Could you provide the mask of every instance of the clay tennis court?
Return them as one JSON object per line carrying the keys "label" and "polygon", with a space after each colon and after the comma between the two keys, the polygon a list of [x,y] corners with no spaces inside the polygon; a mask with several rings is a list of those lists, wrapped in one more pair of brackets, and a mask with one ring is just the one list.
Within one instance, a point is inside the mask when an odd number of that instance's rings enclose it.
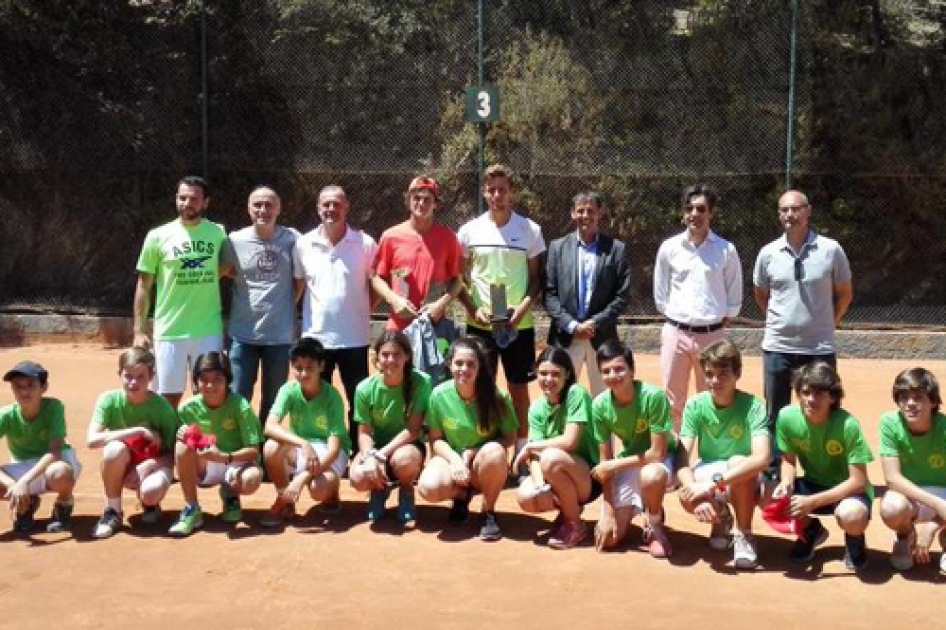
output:
{"label": "clay tennis court", "polygon": [[[847,572],[843,563],[843,538],[833,521],[825,521],[832,535],[810,568],[798,568],[786,559],[790,541],[770,530],[756,517],[761,568],[750,575],[731,570],[731,552],[712,552],[706,544],[706,528],[682,512],[674,494],[665,503],[675,552],[670,562],[655,561],[639,546],[640,528],[633,527],[628,544],[614,553],[598,554],[588,545],[563,553],[544,546],[549,520],[518,513],[512,489],[504,491],[498,506],[505,539],[491,545],[478,540],[476,518],[459,530],[446,528],[447,506],[420,506],[417,529],[403,530],[392,517],[373,529],[365,521],[365,498],[343,488],[343,513],[328,520],[306,499],[300,506],[302,514],[283,531],[263,530],[254,524],[273,499],[272,485],[266,483],[257,495],[244,499],[245,522],[233,528],[216,519],[220,501],[214,490],[201,491],[206,526],[187,540],[169,540],[164,534],[182,503],[179,487],[173,487],[163,507],[167,510],[160,526],[127,528],[110,540],[94,541],[89,536],[102,508],[98,452],[91,453],[83,446],[89,416],[98,393],[119,386],[116,369],[118,351],[92,346],[45,345],[1,351],[0,365],[4,370],[26,357],[43,363],[51,372],[49,394],[65,401],[70,438],[86,467],[77,488],[76,519],[72,535],[37,533],[27,540],[14,537],[7,513],[0,516],[0,628],[96,627],[185,628],[467,628],[471,627],[568,628],[868,628],[941,628],[946,610],[943,583],[935,565],[896,575],[889,567],[890,534],[876,517],[867,532],[871,565],[861,576]],[[845,407],[860,419],[876,456],[876,420],[890,406],[889,391],[894,374],[915,361],[840,360],[846,393]],[[761,360],[749,356],[741,384],[746,390],[761,393]],[[659,382],[657,356],[639,356],[638,378]],[[126,495],[124,510],[134,524],[141,509]],[[946,362],[925,362],[942,379],[946,379]],[[44,524],[53,499],[48,495],[38,513]],[[871,480],[881,486],[880,466],[870,465]],[[3,383],[0,404],[13,402],[9,388]],[[586,521],[598,517],[596,503],[585,510]]]}

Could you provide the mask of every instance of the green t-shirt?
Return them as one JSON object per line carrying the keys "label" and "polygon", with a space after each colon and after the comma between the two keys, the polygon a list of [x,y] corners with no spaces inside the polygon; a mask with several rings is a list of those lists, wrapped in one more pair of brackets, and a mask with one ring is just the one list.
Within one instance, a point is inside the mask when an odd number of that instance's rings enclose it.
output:
{"label": "green t-shirt", "polygon": [[411,407],[410,414],[405,408],[403,386],[392,388],[386,387],[381,373],[376,373],[364,380],[357,386],[354,399],[354,419],[356,423],[368,424],[371,428],[376,448],[382,448],[406,428],[408,418],[411,413],[426,414],[431,391],[431,382],[429,376],[415,369],[411,375]]}
{"label": "green t-shirt", "polygon": [[216,435],[216,449],[226,453],[231,453],[246,447],[257,447],[262,441],[260,422],[249,403],[239,394],[230,392],[224,404],[216,409],[209,409],[200,394],[181,405],[178,412],[182,425],[198,424],[202,433]]}
{"label": "green t-shirt", "polygon": [[179,219],[152,230],[147,235],[137,263],[137,271],[154,275],[157,289],[154,317],[155,322],[154,337],[160,340],[174,340],[195,338],[223,334],[222,310],[218,280],[219,272],[219,254],[227,235],[221,225],[203,219],[197,226],[184,226]]}
{"label": "green t-shirt", "polygon": [[591,414],[592,401],[588,392],[580,385],[574,383],[568,391],[564,404],[552,406],[545,396],[541,396],[531,404],[528,414],[529,430],[528,440],[537,441],[558,437],[564,434],[566,423],[576,423],[581,425],[579,443],[575,454],[580,456],[591,466],[598,464],[599,456]]}
{"label": "green t-shirt", "polygon": [[478,447],[503,435],[514,435],[518,427],[518,421],[510,397],[506,392],[500,391],[502,412],[500,419],[493,430],[485,433],[481,432],[477,423],[477,408],[475,402],[466,403],[457,392],[453,379],[436,386],[431,394],[428,407],[427,424],[429,429],[441,432],[449,445],[457,452],[470,448]]}
{"label": "green t-shirt", "polygon": [[102,394],[96,402],[91,421],[110,431],[119,430],[135,427],[145,427],[158,433],[161,438],[161,452],[173,452],[177,431],[180,425],[180,421],[174,408],[164,397],[152,393],[148,400],[139,404],[133,404],[128,401],[127,394],[122,390],[112,390]]}
{"label": "green t-shirt", "polygon": [[923,435],[915,435],[910,432],[906,421],[898,411],[885,413],[881,416],[879,424],[879,436],[880,440],[879,453],[880,457],[895,457],[900,460],[901,474],[918,486],[946,487],[946,415],[939,413],[933,414],[931,430]]}
{"label": "green t-shirt", "polygon": [[[873,456],[857,420],[843,409],[833,410],[826,423],[812,424],[806,420],[798,404],[784,407],[779,414],[776,423],[776,437],[778,448],[783,452],[795,455],[804,470],[804,479],[828,488],[836,486],[848,479],[850,464],[866,464],[873,461]],[[869,495],[872,489],[868,486]]]}
{"label": "green t-shirt", "polygon": [[617,435],[621,440],[624,448],[618,457],[625,457],[644,454],[651,446],[651,434],[667,434],[669,454],[676,450],[676,442],[672,432],[673,427],[669,401],[664,391],[654,385],[634,380],[634,398],[631,404],[623,406],[616,404],[610,390],[603,391],[594,399],[592,407],[596,441],[600,444],[610,439],[612,434]]}
{"label": "green t-shirt", "polygon": [[[11,404],[0,409],[0,437],[6,436],[11,455],[17,462],[41,457],[48,452],[50,441],[66,437],[66,428],[63,403],[57,399],[42,397],[40,411],[32,421],[28,421],[23,417],[18,404]],[[64,444],[64,450],[70,447]]]}
{"label": "green t-shirt", "polygon": [[735,455],[749,456],[751,452],[751,439],[756,436],[769,436],[765,406],[762,400],[748,393],[737,390],[733,403],[725,408],[719,409],[714,405],[711,392],[701,392],[689,399],[684,407],[682,427],[680,433],[680,438],[697,438],[699,457],[702,462],[724,461]]}
{"label": "green t-shirt", "polygon": [[308,441],[326,441],[330,435],[338,435],[342,450],[347,453],[351,452],[352,445],[345,423],[345,410],[343,401],[338,391],[327,381],[322,380],[319,394],[311,400],[305,398],[300,382],[292,380],[286,383],[280,388],[270,412],[281,420],[288,414],[290,418],[289,430],[294,434]]}

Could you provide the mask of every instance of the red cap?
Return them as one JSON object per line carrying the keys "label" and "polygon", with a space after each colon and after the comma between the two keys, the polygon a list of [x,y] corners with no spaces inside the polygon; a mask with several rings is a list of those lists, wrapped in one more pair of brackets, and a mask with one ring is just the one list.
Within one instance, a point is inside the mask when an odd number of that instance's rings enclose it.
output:
{"label": "red cap", "polygon": [[424,176],[418,176],[412,180],[409,186],[409,191],[420,190],[430,190],[436,198],[440,198],[440,187],[436,180],[432,178]]}

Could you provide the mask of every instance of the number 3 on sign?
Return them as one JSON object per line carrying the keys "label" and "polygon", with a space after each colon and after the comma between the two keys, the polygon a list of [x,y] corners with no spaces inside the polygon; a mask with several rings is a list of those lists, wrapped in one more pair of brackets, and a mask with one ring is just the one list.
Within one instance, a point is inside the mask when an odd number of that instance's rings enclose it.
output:
{"label": "number 3 on sign", "polygon": [[477,115],[482,119],[489,119],[491,112],[491,102],[490,93],[487,91],[483,90],[478,93],[477,98],[478,102]]}
{"label": "number 3 on sign", "polygon": [[465,115],[467,122],[481,123],[486,122],[496,122],[499,118],[499,101],[498,92],[495,86],[479,86],[467,88],[465,96]]}

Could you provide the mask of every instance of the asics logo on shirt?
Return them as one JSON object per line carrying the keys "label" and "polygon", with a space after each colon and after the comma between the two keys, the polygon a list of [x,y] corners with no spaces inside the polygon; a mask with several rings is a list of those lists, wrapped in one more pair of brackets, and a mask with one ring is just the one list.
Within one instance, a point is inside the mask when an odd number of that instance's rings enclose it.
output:
{"label": "asics logo on shirt", "polygon": [[187,259],[181,259],[181,269],[200,269],[204,268],[204,263],[208,260],[210,260],[211,256],[202,257]]}

